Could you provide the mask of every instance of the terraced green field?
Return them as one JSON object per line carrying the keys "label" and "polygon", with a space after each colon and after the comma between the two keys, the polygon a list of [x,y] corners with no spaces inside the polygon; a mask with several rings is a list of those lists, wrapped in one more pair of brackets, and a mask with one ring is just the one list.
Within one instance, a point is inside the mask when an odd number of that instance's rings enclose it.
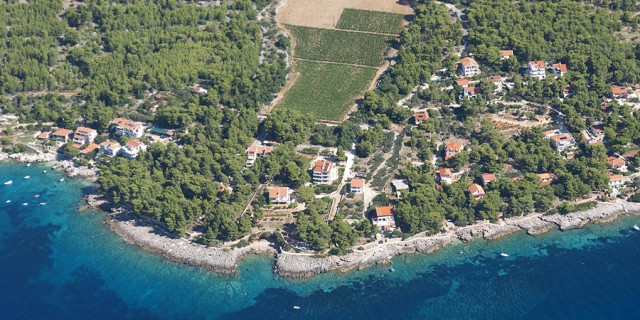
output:
{"label": "terraced green field", "polygon": [[384,51],[389,45],[388,41],[390,37],[382,35],[353,32],[338,30],[333,30],[293,26],[286,26],[292,33],[296,40],[295,55],[296,58],[318,61],[327,61],[378,67],[384,63],[383,56]]}
{"label": "terraced green field", "polygon": [[391,34],[399,34],[403,29],[403,24],[404,16],[400,14],[364,10],[352,9],[346,8],[342,13],[336,27],[338,29],[362,31]]}
{"label": "terraced green field", "polygon": [[314,113],[319,119],[330,120],[340,120],[349,110],[357,98],[363,94],[376,74],[376,68],[344,65],[298,60],[296,64],[296,70],[300,75],[293,87],[287,92],[283,100],[277,107],[295,109],[305,113]]}

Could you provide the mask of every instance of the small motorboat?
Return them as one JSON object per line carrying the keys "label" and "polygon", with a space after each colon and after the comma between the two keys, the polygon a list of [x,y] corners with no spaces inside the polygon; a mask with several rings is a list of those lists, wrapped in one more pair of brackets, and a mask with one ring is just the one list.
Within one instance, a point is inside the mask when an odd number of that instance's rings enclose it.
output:
{"label": "small motorboat", "polygon": [[28,205],[28,203],[24,203],[21,205],[26,206]]}
{"label": "small motorboat", "polygon": [[65,181],[65,178],[62,178],[58,181],[63,182]]}
{"label": "small motorboat", "polygon": [[47,170],[44,170],[43,173],[47,173]]}
{"label": "small motorboat", "polygon": [[4,185],[9,185],[13,184],[13,181],[11,180],[9,180],[5,182]]}
{"label": "small motorboat", "polygon": [[396,270],[392,267],[390,267],[389,271],[391,272],[395,272]]}
{"label": "small motorboat", "polygon": [[637,231],[640,231],[640,227],[638,225],[634,225],[633,228],[634,229]]}
{"label": "small motorboat", "polygon": [[25,179],[30,179],[30,176],[28,175],[23,178]]}
{"label": "small motorboat", "polygon": [[294,304],[293,309],[297,310],[301,309],[301,307],[296,305],[295,306]]}
{"label": "small motorboat", "polygon": [[46,202],[42,202],[37,205],[39,206],[45,206],[48,204]]}
{"label": "small motorboat", "polygon": [[506,253],[501,253],[500,255],[503,257],[507,257],[510,256]]}
{"label": "small motorboat", "polygon": [[5,203],[7,203],[7,204],[12,202],[10,201],[12,200],[6,200]]}
{"label": "small motorboat", "polygon": [[31,165],[31,163],[27,163],[26,166],[26,167],[30,167]]}
{"label": "small motorboat", "polygon": [[40,198],[40,195],[38,194],[33,197],[37,199]]}

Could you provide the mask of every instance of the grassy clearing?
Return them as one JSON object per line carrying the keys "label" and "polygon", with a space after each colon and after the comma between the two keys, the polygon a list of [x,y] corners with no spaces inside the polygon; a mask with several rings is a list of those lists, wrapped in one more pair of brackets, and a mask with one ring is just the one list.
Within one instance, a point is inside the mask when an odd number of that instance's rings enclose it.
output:
{"label": "grassy clearing", "polygon": [[403,29],[403,25],[404,15],[385,12],[351,9],[347,8],[342,13],[336,27],[339,29],[363,31],[390,34],[399,34]]}
{"label": "grassy clearing", "polygon": [[382,35],[351,32],[339,30],[333,30],[293,26],[286,26],[293,34],[296,40],[295,57],[309,60],[337,62],[377,67],[383,64],[383,52],[389,45],[388,41],[390,37]]}
{"label": "grassy clearing", "polygon": [[314,113],[319,119],[330,120],[339,120],[347,113],[357,97],[364,93],[377,72],[375,68],[341,65],[298,60],[295,67],[300,76],[294,85],[287,93],[278,107],[295,109],[305,113]]}

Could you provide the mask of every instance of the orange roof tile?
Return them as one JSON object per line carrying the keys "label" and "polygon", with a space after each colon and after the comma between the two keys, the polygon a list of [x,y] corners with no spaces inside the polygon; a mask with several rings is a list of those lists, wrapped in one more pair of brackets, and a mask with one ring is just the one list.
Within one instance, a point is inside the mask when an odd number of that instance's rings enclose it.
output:
{"label": "orange roof tile", "polygon": [[55,136],[61,137],[65,137],[69,136],[72,132],[73,131],[66,129],[62,129],[62,128],[60,129],[56,129],[58,130],[54,131],[52,135]]}
{"label": "orange roof tile", "polygon": [[628,90],[626,87],[622,86],[613,86],[612,89],[612,93],[615,95],[626,94]]}
{"label": "orange roof tile", "polygon": [[501,56],[505,57],[508,56],[512,56],[513,54],[513,50],[500,50],[500,52]]}
{"label": "orange roof tile", "polygon": [[606,159],[608,165],[614,167],[621,167],[625,166],[626,163],[624,159],[619,158],[615,157],[608,157],[607,160]]}
{"label": "orange roof tile", "polygon": [[271,187],[273,188],[269,188],[269,199],[274,199],[286,196],[288,195],[289,188],[285,187]]}
{"label": "orange roof tile", "polygon": [[449,143],[448,145],[447,143],[445,147],[446,151],[460,151],[462,149],[462,145],[458,143]]}
{"label": "orange roof tile", "polygon": [[90,143],[85,149],[83,149],[80,153],[85,155],[90,153],[94,151],[99,148],[99,145],[94,143]]}
{"label": "orange roof tile", "polygon": [[463,78],[461,79],[459,79],[455,80],[456,85],[463,87],[468,85],[470,82],[470,80]]}
{"label": "orange roof tile", "polygon": [[350,184],[352,188],[354,187],[359,188],[363,187],[365,183],[365,181],[364,179],[360,179],[356,178],[351,180]]}
{"label": "orange roof tile", "polygon": [[429,119],[429,116],[427,112],[425,111],[421,111],[423,112],[416,112],[414,115],[414,119],[417,121],[424,121]]}
{"label": "orange roof tile", "polygon": [[478,65],[477,61],[473,58],[469,57],[464,57],[466,58],[461,59],[460,63],[465,67],[473,65]]}
{"label": "orange roof tile", "polygon": [[531,66],[537,66],[538,69],[545,69],[546,67],[545,62],[540,60],[536,61],[530,61],[527,63]]}
{"label": "orange roof tile", "polygon": [[613,174],[615,175],[610,175],[610,179],[609,177],[610,182],[620,181],[624,180],[624,179],[623,175],[619,174]]}
{"label": "orange roof tile", "polygon": [[315,172],[328,173],[335,167],[335,163],[328,161],[324,160],[320,160],[320,161],[315,162],[313,171]]}
{"label": "orange roof tile", "polygon": [[379,206],[381,207],[376,207],[376,215],[377,217],[386,216],[392,216],[393,214],[393,206]]}
{"label": "orange roof tile", "polygon": [[485,193],[483,188],[479,185],[477,184],[473,184],[468,187],[468,191],[472,194],[483,194]]}
{"label": "orange roof tile", "polygon": [[482,179],[485,183],[493,181],[496,181],[497,179],[496,175],[492,173],[485,173],[480,175]]}
{"label": "orange roof tile", "polygon": [[567,66],[566,64],[558,63],[559,64],[554,64],[551,66],[555,69],[560,71],[561,72],[567,72]]}

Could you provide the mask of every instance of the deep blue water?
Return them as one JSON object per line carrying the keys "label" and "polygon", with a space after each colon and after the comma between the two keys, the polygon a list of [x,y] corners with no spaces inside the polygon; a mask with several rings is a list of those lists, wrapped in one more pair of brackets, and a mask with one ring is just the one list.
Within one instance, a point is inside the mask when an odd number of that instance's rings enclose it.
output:
{"label": "deep blue water", "polygon": [[[79,180],[69,179],[59,182],[61,175],[42,165],[30,166],[0,163],[0,184],[12,178],[14,185],[0,187],[0,319],[636,319],[640,317],[640,233],[631,229],[632,224],[640,224],[637,217],[626,217],[616,222],[563,233],[555,231],[534,239],[523,234],[492,242],[478,241],[450,246],[433,254],[401,256],[394,260],[395,273],[389,272],[385,266],[344,274],[331,273],[306,280],[287,280],[274,276],[269,258],[251,257],[242,264],[236,277],[219,276],[196,268],[171,263],[126,244],[103,224],[104,214],[96,212],[77,212],[83,194],[90,186]],[[500,257],[499,252],[508,252],[509,258]],[[45,201],[47,206],[36,206]]]}

